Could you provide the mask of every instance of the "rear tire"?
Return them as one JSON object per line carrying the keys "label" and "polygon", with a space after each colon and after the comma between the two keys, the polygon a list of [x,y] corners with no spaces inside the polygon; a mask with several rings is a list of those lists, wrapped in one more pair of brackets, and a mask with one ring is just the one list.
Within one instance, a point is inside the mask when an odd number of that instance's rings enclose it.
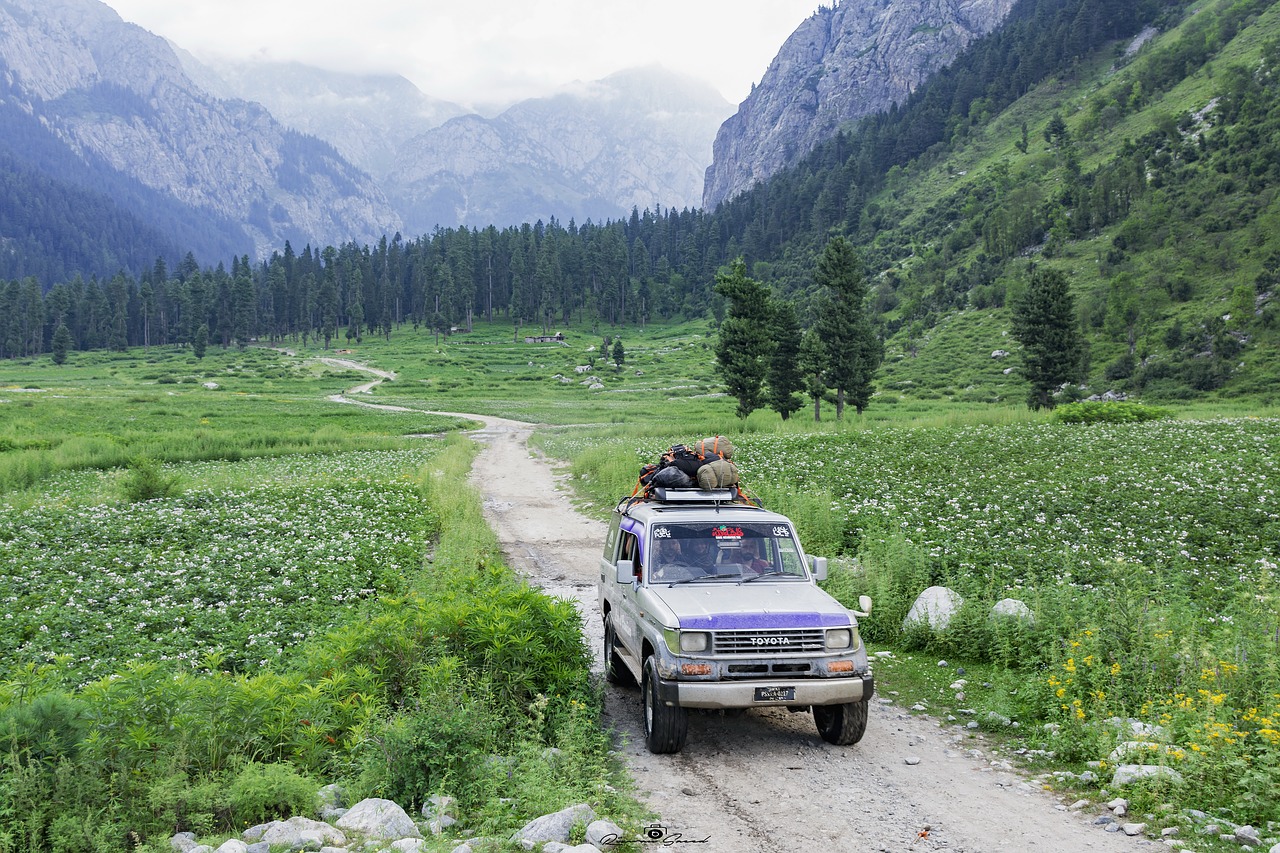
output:
{"label": "rear tire", "polygon": [[645,662],[643,670],[643,695],[644,729],[647,749],[653,754],[666,754],[680,752],[686,739],[688,719],[686,709],[678,706],[669,706],[662,703],[657,696],[657,678],[656,667],[651,656]]}
{"label": "rear tire", "polygon": [[604,641],[603,656],[606,681],[610,684],[627,687],[635,686],[635,681],[631,672],[622,660],[616,648],[616,634],[612,624],[612,615],[604,617]]}
{"label": "rear tire", "polygon": [[864,700],[856,702],[822,706],[814,705],[812,711],[817,730],[824,741],[837,745],[850,745],[858,743],[864,736],[868,720],[869,701]]}

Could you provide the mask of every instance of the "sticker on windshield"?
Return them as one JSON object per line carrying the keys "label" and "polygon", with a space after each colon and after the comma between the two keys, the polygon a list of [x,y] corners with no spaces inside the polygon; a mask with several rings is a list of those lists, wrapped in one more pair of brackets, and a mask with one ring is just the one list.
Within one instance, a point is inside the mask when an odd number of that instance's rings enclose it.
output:
{"label": "sticker on windshield", "polygon": [[672,534],[670,528],[664,527],[658,527],[654,529],[653,534],[655,539],[666,539],[671,538]]}
{"label": "sticker on windshield", "polygon": [[712,534],[713,538],[721,540],[732,539],[741,539],[744,534],[742,528],[723,525],[712,529]]}
{"label": "sticker on windshield", "polygon": [[775,526],[773,529],[773,536],[777,538],[790,538],[790,532],[788,528],[783,526]]}

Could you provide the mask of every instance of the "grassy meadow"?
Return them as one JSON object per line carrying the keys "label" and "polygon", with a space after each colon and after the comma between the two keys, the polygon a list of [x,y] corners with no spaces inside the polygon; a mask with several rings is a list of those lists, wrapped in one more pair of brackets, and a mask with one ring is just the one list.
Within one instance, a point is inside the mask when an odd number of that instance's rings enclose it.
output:
{"label": "grassy meadow", "polygon": [[[712,328],[696,323],[643,330],[565,330],[565,343],[524,344],[502,323],[443,338],[406,331],[337,348],[212,352],[200,361],[181,351],[75,354],[60,368],[43,359],[0,364],[0,554],[9,570],[0,585],[1,721],[9,749],[10,804],[86,799],[91,779],[108,798],[119,778],[133,779],[147,807],[141,816],[121,806],[100,823],[159,842],[177,827],[216,834],[266,807],[211,794],[211,779],[246,792],[267,772],[418,801],[441,791],[462,797],[472,825],[493,830],[577,796],[639,821],[598,732],[598,702],[567,606],[523,589],[503,566],[473,494],[461,488],[471,449],[450,436],[465,421],[433,412],[473,412],[542,423],[534,443],[572,471],[583,509],[603,516],[665,446],[719,433],[732,437],[745,485],[796,521],[809,551],[836,558],[829,589],[849,604],[865,591],[877,604],[863,631],[876,650],[894,652],[876,670],[884,690],[996,733],[1056,768],[1096,771],[1104,788],[1134,720],[1155,731],[1135,761],[1170,765],[1184,782],[1145,782],[1129,792],[1138,803],[1201,808],[1238,823],[1280,821],[1280,629],[1276,585],[1280,523],[1275,494],[1280,412],[1237,400],[1178,406],[1164,419],[1139,423],[1063,423],[1026,409],[994,328],[969,327],[890,357],[868,412],[835,424],[829,402],[815,424],[811,404],[785,422],[766,410],[739,421],[714,371]],[[966,601],[947,632],[902,631],[902,618],[915,595],[931,583],[952,586]],[[75,849],[82,831],[53,824],[14,829],[0,803],[0,849]],[[506,755],[524,771],[508,778],[454,772],[413,755]],[[346,359],[397,374],[360,399],[409,411],[374,410],[326,399],[373,377],[316,359]],[[191,721],[214,700],[260,710],[201,726]],[[991,620],[990,607],[1004,597],[1026,601],[1033,620]],[[933,662],[942,657],[969,670],[963,702]],[[137,698],[179,691],[178,724]],[[623,339],[623,365],[600,358],[606,335]],[[541,750],[556,744],[570,763],[549,765]],[[75,777],[64,768],[88,762],[100,771]],[[111,848],[109,831],[82,843]]]}

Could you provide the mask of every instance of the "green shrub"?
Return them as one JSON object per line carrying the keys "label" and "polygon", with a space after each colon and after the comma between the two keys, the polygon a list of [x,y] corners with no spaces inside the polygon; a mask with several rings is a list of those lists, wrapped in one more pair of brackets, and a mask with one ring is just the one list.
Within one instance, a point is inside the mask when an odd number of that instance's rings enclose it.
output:
{"label": "green shrub", "polygon": [[288,765],[276,763],[263,764],[251,762],[242,769],[231,783],[227,791],[227,799],[234,827],[254,825],[273,820],[308,814],[314,810],[319,786],[312,780],[300,774]]}
{"label": "green shrub", "polygon": [[1054,410],[1052,421],[1059,423],[1135,423],[1168,418],[1172,417],[1172,412],[1168,409],[1121,401],[1107,402],[1080,401],[1059,406]]}
{"label": "green shrub", "polygon": [[181,478],[177,475],[164,475],[155,461],[145,457],[138,457],[133,460],[122,484],[122,493],[125,499],[131,502],[139,502],[158,498],[171,497],[181,493]]}

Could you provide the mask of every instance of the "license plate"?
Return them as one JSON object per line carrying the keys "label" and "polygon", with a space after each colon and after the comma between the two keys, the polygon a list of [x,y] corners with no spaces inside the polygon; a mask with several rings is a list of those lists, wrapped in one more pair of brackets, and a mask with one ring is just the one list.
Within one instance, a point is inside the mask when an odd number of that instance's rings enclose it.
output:
{"label": "license plate", "polygon": [[766,687],[756,687],[754,691],[754,701],[759,702],[769,702],[794,701],[795,697],[795,686],[768,686]]}

